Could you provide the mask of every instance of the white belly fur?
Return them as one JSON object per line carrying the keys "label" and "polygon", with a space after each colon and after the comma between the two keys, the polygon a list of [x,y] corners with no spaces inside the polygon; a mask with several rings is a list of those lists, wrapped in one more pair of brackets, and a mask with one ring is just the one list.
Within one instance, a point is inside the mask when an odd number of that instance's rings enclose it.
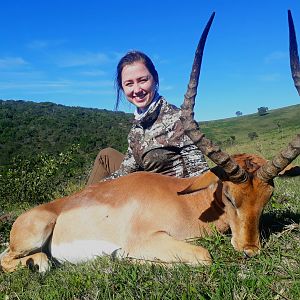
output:
{"label": "white belly fur", "polygon": [[114,244],[103,240],[77,240],[69,243],[52,244],[50,248],[51,253],[53,258],[54,258],[60,262],[68,262],[76,264],[79,263],[94,259],[97,257],[107,255],[111,255],[115,250],[120,249],[120,246]]}

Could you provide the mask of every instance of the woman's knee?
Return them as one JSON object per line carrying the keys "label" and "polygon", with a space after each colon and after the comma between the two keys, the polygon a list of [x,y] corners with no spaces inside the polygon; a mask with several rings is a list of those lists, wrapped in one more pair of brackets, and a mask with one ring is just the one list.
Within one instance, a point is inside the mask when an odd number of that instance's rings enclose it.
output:
{"label": "woman's knee", "polygon": [[105,156],[109,156],[114,153],[118,152],[118,151],[111,147],[106,147],[108,148],[105,148],[99,151],[98,156],[99,157]]}

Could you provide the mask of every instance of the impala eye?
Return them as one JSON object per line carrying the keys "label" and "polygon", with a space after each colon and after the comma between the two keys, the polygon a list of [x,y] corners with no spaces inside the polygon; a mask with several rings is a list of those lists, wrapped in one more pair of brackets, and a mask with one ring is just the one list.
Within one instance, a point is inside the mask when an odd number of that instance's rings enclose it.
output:
{"label": "impala eye", "polygon": [[224,195],[225,195],[227,199],[236,210],[237,208],[237,207],[235,203],[234,199],[231,195],[227,190],[228,189],[224,189]]}

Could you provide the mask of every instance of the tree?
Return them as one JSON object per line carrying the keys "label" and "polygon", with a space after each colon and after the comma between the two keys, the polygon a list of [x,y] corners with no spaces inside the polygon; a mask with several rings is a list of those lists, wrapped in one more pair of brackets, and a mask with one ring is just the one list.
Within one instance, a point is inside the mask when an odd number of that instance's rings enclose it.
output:
{"label": "tree", "polygon": [[240,116],[242,116],[244,114],[240,111],[238,111],[235,113],[237,117]]}
{"label": "tree", "polygon": [[248,136],[250,139],[251,140],[253,140],[258,137],[258,134],[255,132],[250,132],[249,131]]}
{"label": "tree", "polygon": [[268,107],[259,107],[258,109],[257,107],[258,113],[261,117],[262,116],[267,114],[268,113],[267,110],[268,112]]}

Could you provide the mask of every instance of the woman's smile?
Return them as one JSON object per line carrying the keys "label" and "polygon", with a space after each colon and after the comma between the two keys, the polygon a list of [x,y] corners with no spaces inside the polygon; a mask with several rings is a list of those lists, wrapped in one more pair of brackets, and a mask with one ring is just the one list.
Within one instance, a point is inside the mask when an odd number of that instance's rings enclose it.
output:
{"label": "woman's smile", "polygon": [[135,105],[137,108],[144,109],[148,107],[152,101],[155,94],[155,90],[156,86],[155,82],[151,74],[144,64],[145,63],[139,62],[134,62],[133,64],[127,65],[123,68],[122,73],[122,87],[125,95],[128,101]]}

